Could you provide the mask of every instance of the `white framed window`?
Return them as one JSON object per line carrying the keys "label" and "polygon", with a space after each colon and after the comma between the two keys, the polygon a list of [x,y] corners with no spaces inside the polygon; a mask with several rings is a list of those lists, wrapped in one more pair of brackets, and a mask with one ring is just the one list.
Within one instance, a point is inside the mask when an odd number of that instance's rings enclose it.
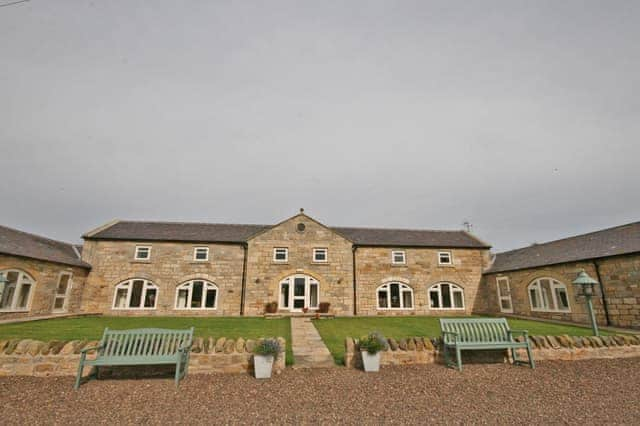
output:
{"label": "white framed window", "polygon": [[553,278],[538,278],[528,285],[528,292],[530,303],[531,311],[548,312],[570,312],[569,298],[566,285],[554,279]]}
{"label": "white framed window", "polygon": [[501,312],[509,313],[513,313],[513,308],[511,294],[510,289],[510,285],[508,277],[496,277],[498,301]]}
{"label": "white framed window", "polygon": [[4,276],[9,281],[4,284],[4,288],[0,287],[0,311],[5,312],[26,312],[30,310],[32,296],[34,291],[35,284],[35,280],[30,276],[24,272],[19,270],[6,270],[0,271],[0,275]]}
{"label": "white framed window", "polygon": [[406,284],[395,282],[391,282],[378,287],[376,291],[377,299],[377,308],[381,310],[392,309],[413,309],[414,305],[414,300],[413,289]]}
{"label": "white framed window", "polygon": [[438,252],[438,264],[441,265],[451,265],[453,264],[451,252],[447,251],[440,251],[442,252]]}
{"label": "white framed window", "polygon": [[137,260],[150,260],[151,256],[151,246],[144,246],[140,245],[135,247],[134,259]]}
{"label": "white framed window", "polygon": [[193,257],[194,261],[208,261],[209,259],[209,248],[207,247],[195,247],[194,249],[194,253]]}
{"label": "white framed window", "polygon": [[200,280],[196,279],[183,283],[176,288],[176,293],[175,308],[192,310],[197,309],[217,309],[218,293],[218,288],[214,283],[204,280]]}
{"label": "white framed window", "polygon": [[314,248],[313,251],[313,261],[317,263],[324,263],[328,262],[328,249],[326,248]]}
{"label": "white framed window", "polygon": [[464,309],[464,293],[462,288],[455,284],[447,282],[444,282],[433,285],[428,289],[429,303],[429,308],[435,310]]}
{"label": "white framed window", "polygon": [[55,312],[66,312],[68,308],[68,296],[70,292],[72,284],[72,272],[61,272],[59,275],[55,293],[54,296],[54,301],[52,311]]}
{"label": "white framed window", "polygon": [[142,309],[155,309],[157,304],[158,292],[158,287],[148,280],[135,278],[125,281],[117,285],[115,289],[114,295],[113,310]]}
{"label": "white framed window", "polygon": [[288,248],[280,247],[275,247],[273,251],[273,261],[276,262],[287,262],[288,260]]}
{"label": "white framed window", "polygon": [[402,265],[406,264],[406,252],[404,251],[392,251],[391,254],[391,258],[392,264],[397,265]]}

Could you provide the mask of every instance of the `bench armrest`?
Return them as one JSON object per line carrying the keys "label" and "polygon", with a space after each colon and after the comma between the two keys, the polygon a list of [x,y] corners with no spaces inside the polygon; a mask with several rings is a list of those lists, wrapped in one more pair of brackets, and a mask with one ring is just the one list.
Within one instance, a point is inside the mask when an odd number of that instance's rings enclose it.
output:
{"label": "bench armrest", "polygon": [[514,334],[519,334],[525,337],[525,340],[528,336],[528,330],[521,330],[513,329],[508,331],[508,333],[511,337]]}
{"label": "bench armrest", "polygon": [[80,352],[81,353],[86,353],[93,350],[98,350],[102,348],[103,348],[104,345],[99,345],[97,346],[87,347],[82,349]]}
{"label": "bench armrest", "polygon": [[454,340],[454,343],[457,342],[459,334],[460,333],[449,331],[444,331],[443,329],[442,333],[444,338],[445,335],[449,335],[453,336]]}
{"label": "bench armrest", "polygon": [[183,343],[178,349],[179,353],[180,352],[188,351],[191,347],[193,343],[193,341],[194,340],[190,339],[188,341]]}

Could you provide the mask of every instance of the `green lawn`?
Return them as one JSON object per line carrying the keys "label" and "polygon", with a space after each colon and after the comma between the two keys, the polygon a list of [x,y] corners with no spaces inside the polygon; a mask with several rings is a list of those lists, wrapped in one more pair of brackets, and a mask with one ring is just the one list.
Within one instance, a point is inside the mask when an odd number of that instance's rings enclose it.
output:
{"label": "green lawn", "polygon": [[[437,317],[413,317],[379,317],[339,318],[323,320],[315,320],[314,323],[323,340],[331,352],[336,362],[341,365],[344,363],[344,342],[346,337],[358,338],[373,331],[378,331],[387,337],[398,339],[417,336],[423,336],[436,337],[440,336],[440,329]],[[509,319],[508,321],[512,329],[524,329],[529,331],[530,335],[560,335],[564,334],[575,335],[591,335],[591,329],[577,326],[568,326],[529,320]]]}
{"label": "green lawn", "polygon": [[218,337],[254,339],[262,337],[284,337],[287,342],[287,351],[286,358],[287,364],[293,364],[293,356],[291,348],[291,337],[290,320],[286,318],[277,319],[251,318],[237,318],[223,317],[219,318],[205,317],[124,317],[97,316],[77,318],[43,320],[12,324],[0,325],[0,339],[26,338],[44,341],[53,340],[74,340],[78,339],[99,340],[105,327],[116,329],[126,329],[151,327],[177,329],[183,329],[194,326],[196,337]]}

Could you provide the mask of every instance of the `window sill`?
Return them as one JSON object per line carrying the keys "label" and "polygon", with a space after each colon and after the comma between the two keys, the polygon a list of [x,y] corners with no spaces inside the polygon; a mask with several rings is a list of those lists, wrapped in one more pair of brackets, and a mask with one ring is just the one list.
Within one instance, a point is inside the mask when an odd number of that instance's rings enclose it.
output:
{"label": "window sill", "polygon": [[135,260],[130,261],[130,263],[135,264],[150,264],[151,262],[151,260],[137,260],[133,259]]}
{"label": "window sill", "polygon": [[454,268],[456,266],[452,264],[438,264],[438,267],[450,268]]}
{"label": "window sill", "polygon": [[315,262],[311,262],[315,265],[330,265],[330,262],[317,262],[313,261]]}
{"label": "window sill", "polygon": [[155,308],[112,308],[113,311],[147,311],[156,310],[157,308],[153,307]]}
{"label": "window sill", "polygon": [[211,264],[211,262],[209,261],[190,261],[189,264],[199,264],[204,265]]}
{"label": "window sill", "polygon": [[407,267],[407,264],[406,263],[400,264],[396,264],[392,263],[391,266],[394,267]]}
{"label": "window sill", "polygon": [[289,262],[287,261],[272,261],[272,264],[277,265],[289,265]]}

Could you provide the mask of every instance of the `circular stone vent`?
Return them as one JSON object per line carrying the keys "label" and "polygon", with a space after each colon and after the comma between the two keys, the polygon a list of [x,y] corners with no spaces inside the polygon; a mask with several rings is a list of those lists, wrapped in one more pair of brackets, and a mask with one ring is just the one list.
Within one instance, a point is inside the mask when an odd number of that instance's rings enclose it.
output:
{"label": "circular stone vent", "polygon": [[297,230],[300,232],[304,232],[305,228],[306,230],[306,225],[303,223],[298,223],[297,226]]}

